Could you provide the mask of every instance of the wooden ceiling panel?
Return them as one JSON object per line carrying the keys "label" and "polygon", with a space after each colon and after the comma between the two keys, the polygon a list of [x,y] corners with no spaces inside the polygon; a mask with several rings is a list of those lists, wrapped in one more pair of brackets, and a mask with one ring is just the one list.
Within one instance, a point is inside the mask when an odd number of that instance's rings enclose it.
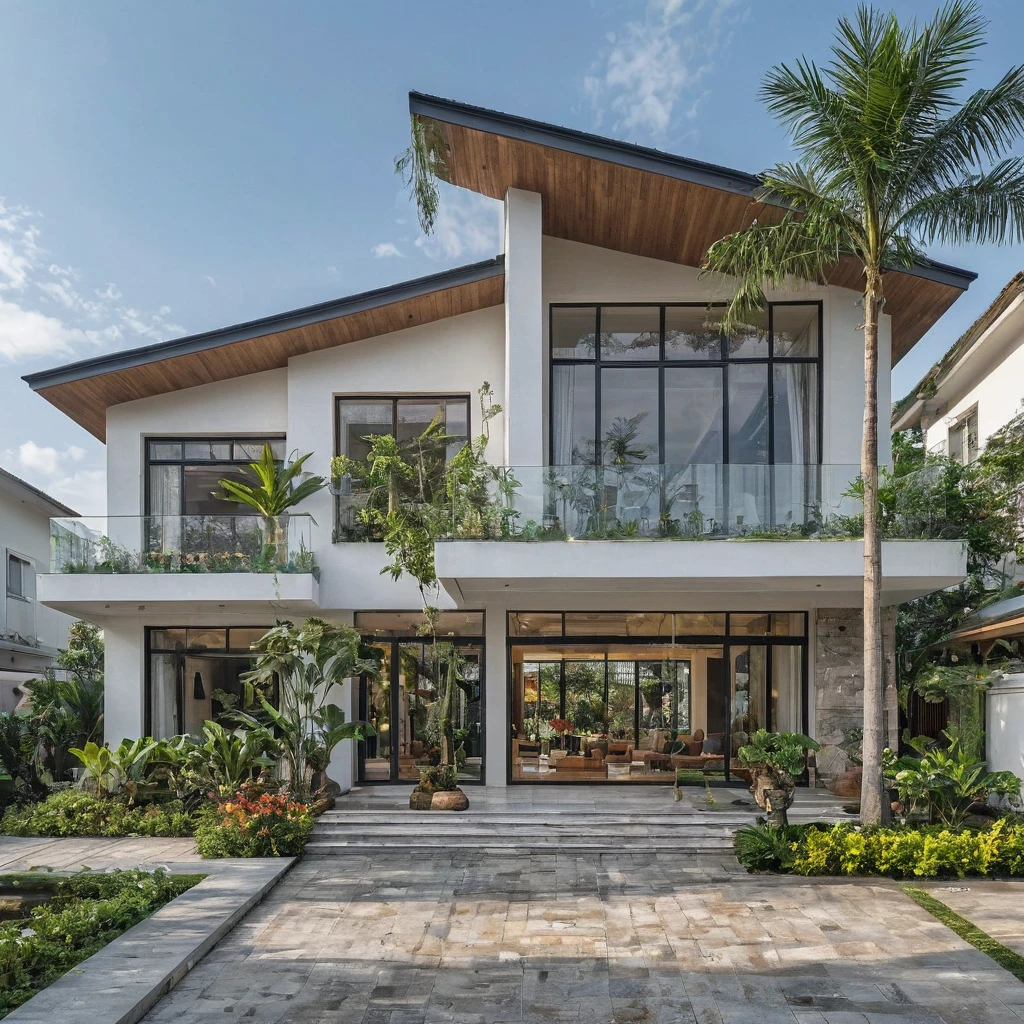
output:
{"label": "wooden ceiling panel", "polygon": [[[451,183],[501,200],[509,187],[540,193],[543,198],[543,229],[546,234],[631,254],[698,267],[711,244],[754,221],[776,221],[784,214],[780,208],[754,202],[738,171],[736,188],[721,188],[579,152],[527,138],[532,130],[570,137],[570,147],[580,138],[592,147],[606,141],[611,150],[619,144],[452,103],[455,114],[451,122],[439,116],[432,118],[443,128],[449,149],[448,161]],[[966,287],[916,273],[892,271],[885,275],[886,311],[892,318],[893,362],[897,362],[946,311]],[[862,287],[862,272],[855,260],[844,260],[827,274],[830,284],[859,291]],[[514,123],[510,135],[457,123],[465,110],[471,111],[470,120]]]}
{"label": "wooden ceiling panel", "polygon": [[103,442],[105,438],[106,411],[110,406],[213,382],[287,366],[289,358],[387,334],[503,303],[505,275],[499,274],[321,322],[131,366],[37,389],[41,395]]}

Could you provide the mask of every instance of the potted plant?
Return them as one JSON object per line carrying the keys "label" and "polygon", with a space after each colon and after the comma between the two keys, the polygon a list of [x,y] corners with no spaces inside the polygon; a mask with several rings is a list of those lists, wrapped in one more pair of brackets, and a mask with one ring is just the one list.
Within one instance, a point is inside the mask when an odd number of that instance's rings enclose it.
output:
{"label": "potted plant", "polygon": [[558,738],[558,746],[561,747],[565,745],[565,736],[573,729],[571,724],[568,720],[557,717],[550,720],[548,724]]}
{"label": "potted plant", "polygon": [[795,780],[805,769],[807,752],[820,750],[820,745],[808,736],[794,732],[772,733],[762,729],[751,735],[749,743],[738,749],[739,762],[750,770],[755,803],[780,824],[787,824],[786,812],[793,802]]}
{"label": "potted plant", "polygon": [[455,766],[446,764],[426,768],[421,771],[420,782],[410,796],[410,810],[438,810],[461,811],[468,809],[469,803],[465,794],[458,786],[457,770]]}

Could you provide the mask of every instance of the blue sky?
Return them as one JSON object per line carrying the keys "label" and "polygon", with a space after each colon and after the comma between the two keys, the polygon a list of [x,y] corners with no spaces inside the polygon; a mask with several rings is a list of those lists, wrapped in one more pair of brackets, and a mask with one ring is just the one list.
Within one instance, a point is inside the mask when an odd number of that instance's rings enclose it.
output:
{"label": "blue sky", "polygon": [[[391,164],[408,139],[407,92],[414,89],[608,135],[755,172],[789,155],[785,138],[756,101],[757,86],[770,64],[802,55],[825,60],[836,17],[854,4],[803,0],[579,0],[338,2],[148,2],[5,0],[0,49],[0,92],[4,97],[0,159],[0,463],[89,515],[103,512],[103,447],[23,385],[21,374],[98,354],[233,323],[484,258],[501,249],[498,204],[457,190],[446,193],[438,232],[424,240]],[[983,309],[1024,261],[1019,248],[933,251],[933,256],[980,272],[979,280],[894,372],[894,393],[900,396]],[[990,41],[975,72],[976,85],[990,84],[1020,57],[1024,7],[1013,0],[987,0]],[[892,5],[901,16],[930,17],[936,3],[907,0]]]}

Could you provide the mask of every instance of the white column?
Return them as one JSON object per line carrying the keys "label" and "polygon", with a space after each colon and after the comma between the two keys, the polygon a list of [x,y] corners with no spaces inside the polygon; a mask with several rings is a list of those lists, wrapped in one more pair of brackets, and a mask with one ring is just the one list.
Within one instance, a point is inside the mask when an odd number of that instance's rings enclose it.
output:
{"label": "white column", "polygon": [[136,739],[144,736],[144,685],[145,673],[144,628],[138,620],[127,618],[102,622],[104,645],[104,740],[113,748],[118,746],[122,739]]}
{"label": "white column", "polygon": [[488,603],[485,610],[486,671],[485,677],[485,780],[487,787],[506,787],[508,747],[510,740],[506,643],[506,610],[503,603],[496,607]]}
{"label": "white column", "polygon": [[505,200],[505,390],[503,405],[505,412],[505,460],[507,465],[528,467],[545,465],[543,394],[546,380],[544,350],[544,317],[542,291],[542,202],[540,194],[509,188]]}
{"label": "white column", "polygon": [[[357,753],[357,744],[350,740],[344,740],[335,747],[327,770],[328,777],[340,786],[342,794],[349,792],[354,782]],[[349,723],[357,718],[358,708],[356,697],[358,680],[348,679],[338,686],[333,687],[328,696],[329,702],[341,707]],[[341,624],[352,626],[355,615],[351,612],[341,612],[330,615],[331,621]]]}

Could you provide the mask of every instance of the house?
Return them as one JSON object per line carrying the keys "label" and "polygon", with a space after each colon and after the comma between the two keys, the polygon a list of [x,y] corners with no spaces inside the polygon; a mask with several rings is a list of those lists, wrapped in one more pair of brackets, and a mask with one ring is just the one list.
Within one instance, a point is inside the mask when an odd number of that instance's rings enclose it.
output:
{"label": "house", "polygon": [[[817,765],[826,777],[846,767],[842,743],[860,722],[862,543],[844,534],[858,508],[845,492],[859,472],[863,366],[857,266],[841,263],[824,286],[801,283],[773,295],[763,318],[726,339],[715,325],[714,307],[729,298],[729,281],[702,277],[696,268],[710,243],[750,221],[757,178],[744,173],[462,104],[412,93],[410,111],[443,134],[451,183],[504,201],[505,252],[491,260],[233,327],[79,362],[25,378],[33,389],[107,444],[109,523],[103,535],[56,524],[57,570],[39,580],[46,605],[101,624],[106,634],[107,739],[193,730],[238,690],[252,640],[279,618],[314,614],[357,625],[385,649],[383,681],[355,680],[336,698],[350,713],[375,724],[374,738],[337,754],[330,770],[340,783],[412,781],[429,754],[430,673],[425,669],[419,593],[413,582],[382,576],[382,545],[361,539],[345,483],[305,501],[274,541],[277,569],[262,560],[266,524],[216,495],[218,479],[244,474],[265,443],[281,458],[312,451],[307,469],[327,476],[332,455],[362,456],[371,432],[413,438],[438,416],[450,435],[473,436],[481,429],[477,390],[488,381],[505,411],[492,422],[486,454],[514,477],[515,537],[489,540],[457,535],[436,545],[441,630],[465,658],[455,717],[464,753],[461,777],[489,785],[671,781],[673,764],[730,775],[738,747],[756,727],[808,731],[825,744]],[[878,401],[889,402],[889,371],[970,284],[971,273],[929,263],[887,274]],[[956,583],[966,571],[960,543],[923,538],[883,544],[884,602],[889,606]],[[889,642],[888,733],[895,742],[898,721]],[[549,723],[560,717],[573,725],[567,738]],[[882,459],[889,460],[889,435],[882,429]]]}
{"label": "house", "polygon": [[53,665],[59,648],[66,647],[72,618],[43,604],[37,596],[37,577],[50,571],[50,547],[51,517],[77,519],[78,513],[5,470],[0,469],[0,552],[4,558],[5,596],[0,609],[0,711],[12,712],[23,695],[22,686],[27,680],[41,676],[45,669]]}
{"label": "house", "polygon": [[893,407],[892,430],[922,427],[927,452],[949,456],[965,463],[972,462],[983,448],[986,440],[1022,411],[1021,404],[1024,399],[1024,272],[1018,272],[1008,282],[993,302],[928,372],[911,393]]}

